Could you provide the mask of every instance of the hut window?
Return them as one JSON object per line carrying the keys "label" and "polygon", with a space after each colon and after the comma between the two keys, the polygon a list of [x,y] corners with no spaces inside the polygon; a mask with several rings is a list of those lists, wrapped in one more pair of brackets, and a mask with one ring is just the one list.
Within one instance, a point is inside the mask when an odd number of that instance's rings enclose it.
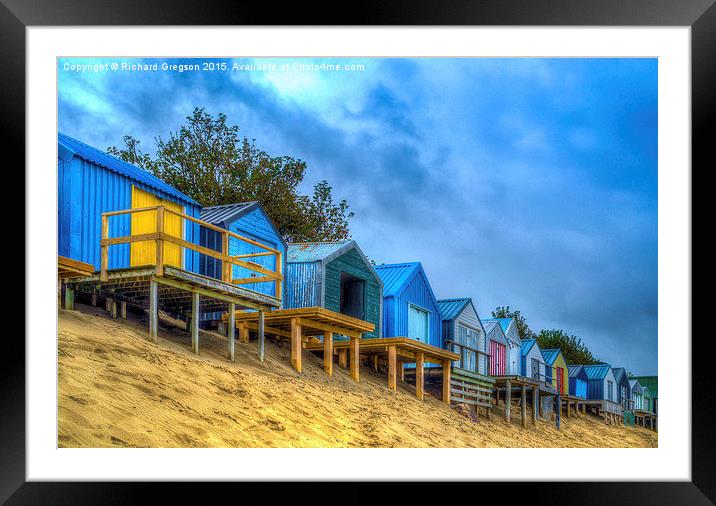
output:
{"label": "hut window", "polygon": [[537,359],[533,358],[531,359],[532,371],[532,378],[535,379],[540,380],[540,371],[539,362]]}
{"label": "hut window", "polygon": [[613,401],[613,382],[609,381],[607,381],[607,400]]}
{"label": "hut window", "polygon": [[361,279],[346,273],[341,273],[340,286],[340,312],[353,317],[361,319],[365,319],[364,301],[365,285],[365,281]]}

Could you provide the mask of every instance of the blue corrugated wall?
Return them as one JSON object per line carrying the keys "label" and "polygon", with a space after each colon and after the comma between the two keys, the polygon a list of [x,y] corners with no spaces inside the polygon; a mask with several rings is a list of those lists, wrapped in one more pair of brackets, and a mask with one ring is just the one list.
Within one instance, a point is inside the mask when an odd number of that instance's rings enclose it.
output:
{"label": "blue corrugated wall", "polygon": [[604,379],[599,379],[597,380],[587,380],[587,399],[592,400],[600,400],[604,399]]}
{"label": "blue corrugated wall", "polygon": [[318,295],[318,282],[317,278],[318,274],[317,262],[292,262],[286,264],[285,273],[284,295],[283,308],[295,308],[319,306]]}
{"label": "blue corrugated wall", "polygon": [[[164,199],[183,204],[185,214],[198,217],[200,212],[198,206],[178,200],[79,157],[71,155],[61,148],[58,160],[58,255],[93,264],[98,271],[100,266],[101,213],[131,208],[132,185],[155,194]],[[128,244],[109,246],[109,269],[129,267],[130,248]],[[109,237],[127,236],[131,234],[131,222],[130,215],[110,217]],[[185,251],[184,256],[185,268],[193,272],[198,270],[198,253]],[[198,244],[198,225],[186,221],[185,230],[185,239]]]}
{"label": "blue corrugated wall", "polygon": [[[442,349],[442,337],[441,332],[442,322],[437,304],[429,286],[419,269],[398,297],[388,296],[383,298],[384,326],[384,332],[383,337],[399,337],[408,335],[408,307],[410,303],[429,311],[429,321],[428,344]],[[414,367],[414,364],[406,364],[407,368]],[[430,368],[433,364],[426,364]]]}
{"label": "blue corrugated wall", "polygon": [[580,378],[570,377],[569,380],[569,395],[575,396],[586,399],[587,397],[587,386],[586,381]]}

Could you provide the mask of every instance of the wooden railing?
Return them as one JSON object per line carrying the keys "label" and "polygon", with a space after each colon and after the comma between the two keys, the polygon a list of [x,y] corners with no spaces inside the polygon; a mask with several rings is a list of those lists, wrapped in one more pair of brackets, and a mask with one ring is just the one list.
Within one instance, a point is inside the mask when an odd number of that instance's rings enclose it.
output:
{"label": "wooden railing", "polygon": [[[139,242],[154,241],[156,245],[156,260],[154,264],[157,276],[164,276],[164,243],[166,242],[222,261],[222,281],[238,285],[267,282],[275,283],[276,298],[281,301],[282,297],[283,263],[282,252],[261,243],[186,214],[161,205],[108,212],[102,213],[100,281],[108,281],[109,246]],[[164,218],[167,213],[215,231],[222,235],[222,248],[221,252],[193,243],[164,232]],[[109,238],[109,221],[111,217],[143,212],[156,212],[156,231],[149,233]],[[262,249],[263,251],[238,255],[229,255],[229,241],[231,237]],[[274,255],[276,272],[248,259]],[[232,265],[245,268],[262,275],[233,279]]]}
{"label": "wooden railing", "polygon": [[[450,350],[460,354],[459,365],[458,367],[466,369],[466,367],[464,367],[465,359],[464,351],[468,351],[472,352],[476,354],[475,358],[477,371],[474,372],[479,371],[479,367],[480,359],[481,355],[486,357],[486,368],[489,369],[489,359],[491,356],[491,354],[481,350],[469,346],[450,339],[446,339],[444,343],[453,348]],[[454,347],[459,348],[459,351],[455,351]],[[484,373],[487,374],[487,371]]]}

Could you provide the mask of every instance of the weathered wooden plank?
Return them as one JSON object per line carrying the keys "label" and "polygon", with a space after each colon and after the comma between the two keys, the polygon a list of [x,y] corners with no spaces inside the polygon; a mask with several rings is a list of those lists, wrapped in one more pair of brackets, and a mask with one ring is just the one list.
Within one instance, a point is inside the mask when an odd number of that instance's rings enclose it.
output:
{"label": "weathered wooden plank", "polygon": [[511,413],[511,381],[507,380],[505,384],[506,393],[505,398],[505,418],[508,424],[510,423]]}
{"label": "weathered wooden plank", "polygon": [[347,354],[347,350],[346,348],[342,348],[338,350],[338,363],[340,367],[344,369],[347,368],[348,363]]}
{"label": "weathered wooden plank", "polygon": [[324,363],[324,371],[329,375],[333,376],[333,333],[329,331],[325,331],[324,334],[323,344],[324,346],[324,355],[323,359]]}
{"label": "weathered wooden plank", "polygon": [[451,361],[445,360],[443,363],[443,368],[442,391],[442,399],[444,403],[450,404],[450,392],[451,370]]}
{"label": "weathered wooden plank", "polygon": [[149,328],[150,340],[156,343],[158,340],[158,284],[153,278],[150,282],[149,295]]}
{"label": "weathered wooden plank", "polygon": [[301,335],[301,327],[298,318],[291,318],[291,334],[292,336],[291,341],[292,363],[293,367],[298,373],[302,373],[302,358]]}
{"label": "weathered wooden plank", "polygon": [[265,315],[264,311],[258,311],[258,337],[258,357],[260,362],[264,362],[265,338],[264,332],[265,330],[265,325],[264,321],[265,319]]}
{"label": "weathered wooden plank", "polygon": [[527,427],[527,421],[526,390],[526,386],[522,384],[521,389],[521,417],[522,427]]}
{"label": "weathered wooden plank", "polygon": [[536,425],[538,417],[538,407],[540,403],[539,394],[539,390],[537,387],[533,387],[532,392],[532,421],[533,425]]}
{"label": "weathered wooden plank", "polygon": [[396,345],[388,346],[388,388],[394,391],[398,390],[397,389],[397,360]]}
{"label": "weathered wooden plank", "polygon": [[416,395],[420,401],[424,399],[424,356],[422,352],[418,352],[416,358]]}
{"label": "weathered wooden plank", "polygon": [[228,310],[227,334],[228,344],[228,350],[229,358],[233,363],[235,360],[235,331],[236,327],[235,316],[235,303],[229,303]]}
{"label": "weathered wooden plank", "polygon": [[191,330],[192,350],[195,354],[199,354],[199,318],[200,296],[199,292],[193,292],[192,295],[191,320]]}
{"label": "weathered wooden plank", "polygon": [[351,376],[355,381],[359,381],[360,374],[359,370],[360,366],[360,338],[352,336],[350,338],[350,368]]}

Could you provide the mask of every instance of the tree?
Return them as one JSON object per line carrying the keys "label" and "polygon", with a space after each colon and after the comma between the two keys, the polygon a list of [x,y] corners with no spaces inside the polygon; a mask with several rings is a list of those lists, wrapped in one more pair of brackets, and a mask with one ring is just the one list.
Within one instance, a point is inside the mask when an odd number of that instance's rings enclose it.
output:
{"label": "tree", "polygon": [[492,313],[492,318],[513,318],[516,322],[520,339],[532,339],[536,337],[536,335],[529,327],[524,316],[522,316],[519,310],[511,310],[510,306],[502,307],[498,306]]}
{"label": "tree", "polygon": [[349,221],[354,215],[345,199],[334,204],[331,186],[325,181],[318,182],[311,197],[299,193],[298,186],[303,180],[307,166],[304,161],[288,156],[272,156],[257,147],[254,141],[239,137],[239,126],[227,124],[227,117],[220,112],[215,118],[203,108],[196,108],[177,132],[170,132],[168,139],[156,137],[156,154],[154,158],[138,149],[140,141],[131,136],[123,137],[124,148],[109,147],[108,152],[148,171],[205,206],[210,206],[249,201],[259,201],[286,240],[291,242],[312,241],[338,241],[350,238]]}
{"label": "tree", "polygon": [[544,330],[543,328],[537,336],[537,341],[541,349],[557,348],[561,350],[567,363],[572,364],[588,365],[600,363],[592,354],[586,345],[576,336],[567,334],[562,330],[558,329]]}

